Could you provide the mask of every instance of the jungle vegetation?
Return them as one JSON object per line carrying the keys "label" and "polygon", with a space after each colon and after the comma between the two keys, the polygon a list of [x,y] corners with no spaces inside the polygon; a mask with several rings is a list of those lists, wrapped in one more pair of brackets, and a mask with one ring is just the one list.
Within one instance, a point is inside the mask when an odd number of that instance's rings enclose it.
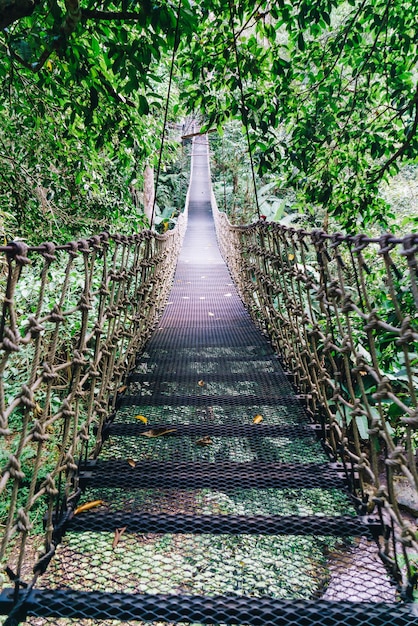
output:
{"label": "jungle vegetation", "polygon": [[[254,178],[269,218],[280,219],[298,210],[314,224],[355,232],[394,227],[398,221],[389,196],[381,191],[402,168],[415,181],[418,146],[418,39],[414,0],[275,0],[201,0],[155,0],[0,0],[0,234],[5,241],[19,236],[32,243],[45,239],[65,240],[106,229],[132,232],[147,225],[141,203],[144,166],[158,167],[165,112],[167,117],[163,154],[159,219],[167,220],[179,207],[173,199],[179,192],[184,150],[176,124],[198,113],[205,129],[216,128],[214,171],[220,190],[242,194],[230,202],[232,214],[238,221],[257,218],[249,157],[253,160]],[[418,218],[405,212],[406,228],[415,229]],[[167,111],[165,111],[171,67],[173,81]]]}

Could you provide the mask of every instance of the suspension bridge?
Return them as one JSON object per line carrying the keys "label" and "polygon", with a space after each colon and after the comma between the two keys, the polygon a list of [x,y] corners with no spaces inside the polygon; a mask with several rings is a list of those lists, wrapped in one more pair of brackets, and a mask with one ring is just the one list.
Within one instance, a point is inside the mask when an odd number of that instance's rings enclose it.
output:
{"label": "suspension bridge", "polygon": [[[211,190],[207,137],[194,139],[191,180],[185,211],[174,230],[161,236],[148,230],[131,237],[105,234],[58,247],[48,243],[33,249],[18,241],[2,249],[4,294],[1,324],[0,434],[3,440],[1,488],[3,583],[0,607],[6,625],[153,623],[288,625],[407,625],[417,618],[415,595],[418,547],[414,517],[402,504],[401,487],[416,493],[418,483],[414,437],[418,420],[416,396],[418,236],[368,238],[293,229],[261,221],[245,227],[232,226],[218,210]],[[381,366],[382,344],[401,356],[402,372],[396,377]],[[370,296],[371,276],[381,276],[380,302]],[[395,433],[389,417],[397,416],[399,427]]]}

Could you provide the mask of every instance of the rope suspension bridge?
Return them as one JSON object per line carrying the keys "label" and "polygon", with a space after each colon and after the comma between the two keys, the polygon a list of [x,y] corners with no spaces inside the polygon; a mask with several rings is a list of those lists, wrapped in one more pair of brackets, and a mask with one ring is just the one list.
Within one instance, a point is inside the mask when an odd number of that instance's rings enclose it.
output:
{"label": "rope suspension bridge", "polygon": [[[234,227],[217,208],[211,191],[207,137],[198,137],[193,143],[192,176],[185,210],[174,229],[161,236],[148,230],[129,237],[104,234],[58,247],[48,243],[33,249],[18,241],[3,248],[3,304],[1,324],[0,434],[3,440],[1,482],[4,579],[0,607],[6,625],[148,623],[323,625],[351,624],[406,625],[416,618],[414,595],[417,579],[418,541],[413,517],[404,509],[400,494],[406,483],[413,494],[418,488],[415,447],[418,418],[416,392],[418,283],[417,279],[418,236],[369,238],[303,231],[261,221],[248,226]],[[385,372],[381,347],[400,355],[402,372]],[[370,280],[381,277],[380,300],[370,298]],[[399,427],[394,431],[388,420],[396,415]]]}

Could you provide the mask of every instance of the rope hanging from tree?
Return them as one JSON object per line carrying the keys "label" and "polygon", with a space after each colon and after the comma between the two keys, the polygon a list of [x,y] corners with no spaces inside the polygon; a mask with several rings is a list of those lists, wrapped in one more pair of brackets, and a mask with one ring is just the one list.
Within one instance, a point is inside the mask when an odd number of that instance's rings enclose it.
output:
{"label": "rope hanging from tree", "polygon": [[255,175],[254,165],[248,126],[248,113],[245,101],[245,97],[242,77],[239,59],[239,55],[236,40],[236,35],[234,27],[234,8],[231,0],[228,0],[229,8],[229,17],[233,40],[233,45],[238,75],[238,82],[241,98],[241,106],[242,118],[244,123],[246,134],[253,184],[258,218],[261,218]]}
{"label": "rope hanging from tree", "polygon": [[162,157],[165,140],[165,131],[167,123],[169,102],[170,98],[173,75],[174,70],[175,56],[179,41],[179,28],[182,0],[179,0],[177,11],[177,15],[174,42],[170,67],[169,81],[165,106],[164,119],[162,131],[161,145],[160,146],[158,163],[155,184],[155,189],[152,210],[150,228],[152,229],[154,221],[156,202],[157,193],[161,167]]}

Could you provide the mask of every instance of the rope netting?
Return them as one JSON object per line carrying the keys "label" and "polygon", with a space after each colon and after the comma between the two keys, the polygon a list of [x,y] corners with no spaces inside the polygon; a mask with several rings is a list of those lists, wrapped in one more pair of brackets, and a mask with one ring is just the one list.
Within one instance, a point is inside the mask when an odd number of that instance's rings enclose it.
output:
{"label": "rope netting", "polygon": [[33,565],[33,551],[26,545],[32,528],[45,528],[46,540],[35,560],[35,577],[45,570],[60,539],[60,530],[76,505],[79,494],[77,468],[82,460],[96,456],[101,446],[101,432],[125,388],[124,379],[134,362],[135,356],[149,338],[164,305],[172,280],[187,221],[187,211],[179,217],[176,228],[161,236],[148,230],[129,236],[103,234],[57,247],[49,242],[35,248],[18,241],[0,249],[3,259],[0,280],[3,297],[0,334],[1,341],[0,414],[1,455],[0,510],[3,535],[1,557],[9,557],[13,551],[13,569],[7,569],[10,579],[20,581],[25,563],[25,552],[30,552],[29,559]]}
{"label": "rope netting", "polygon": [[319,230],[311,232],[262,221],[244,227],[231,225],[226,215],[218,211],[213,195],[212,200],[219,245],[240,293],[253,318],[270,337],[314,419],[318,421],[326,447],[343,465],[361,513],[377,513],[386,528],[386,541],[382,555],[397,577],[412,590],[417,581],[418,545],[416,528],[413,521],[418,505],[418,477],[416,459],[418,417],[417,400],[418,365],[418,294],[417,269],[418,235],[409,235],[400,239],[388,234],[378,237],[331,235]]}

